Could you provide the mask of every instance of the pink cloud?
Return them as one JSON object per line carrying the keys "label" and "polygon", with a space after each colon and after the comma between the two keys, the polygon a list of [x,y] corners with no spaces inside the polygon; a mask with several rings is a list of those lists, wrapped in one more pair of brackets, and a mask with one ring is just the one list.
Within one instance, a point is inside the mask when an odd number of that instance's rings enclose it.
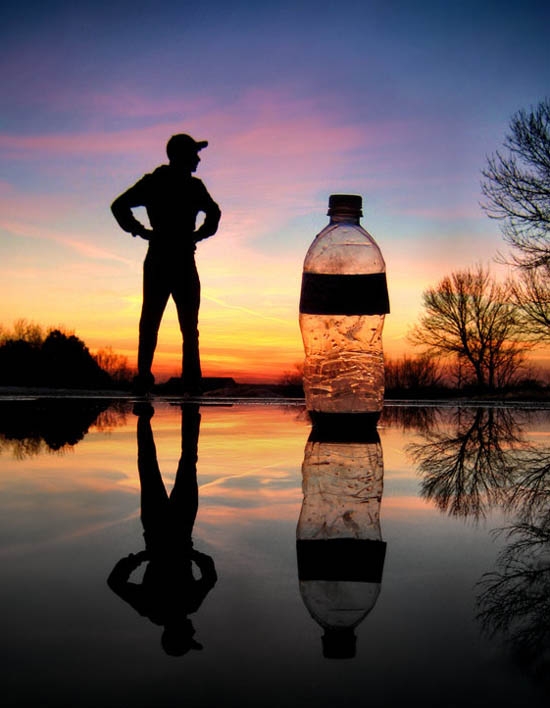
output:
{"label": "pink cloud", "polygon": [[66,212],[69,206],[69,199],[66,194],[51,194],[35,193],[29,194],[24,192],[5,181],[0,181],[0,219],[4,221],[19,221],[23,214],[26,221],[37,221],[44,222],[62,213]]}
{"label": "pink cloud", "polygon": [[458,204],[451,206],[447,204],[440,206],[413,206],[409,208],[401,208],[398,212],[402,215],[412,216],[432,221],[443,221],[446,223],[459,221],[460,222],[467,220],[479,219],[482,214],[481,208],[475,204],[470,203]]}
{"label": "pink cloud", "polygon": [[140,129],[136,129],[117,132],[87,132],[67,134],[27,135],[12,135],[0,134],[0,149],[7,153],[6,157],[13,158],[23,158],[36,160],[39,155],[52,154],[64,156],[129,154],[137,150],[144,151],[156,149],[160,143],[165,142],[168,128],[168,134],[181,130],[181,126],[173,125],[169,126],[165,125]]}
{"label": "pink cloud", "polygon": [[68,93],[62,90],[55,94],[55,104],[57,109],[74,111],[76,108],[89,111],[91,120],[108,117],[112,117],[132,119],[155,118],[159,119],[168,116],[179,115],[188,117],[201,115],[212,107],[213,101],[209,96],[194,96],[190,99],[181,96],[173,97],[166,97],[160,100],[144,94],[140,94],[121,86],[112,88],[110,92],[89,91],[85,92],[72,92]]}
{"label": "pink cloud", "polygon": [[[250,91],[231,105],[216,106],[208,99],[194,98],[190,100],[176,99],[154,102],[132,94],[98,94],[85,98],[97,108],[98,116],[105,111],[125,117],[148,116],[159,119],[154,125],[117,131],[89,130],[73,133],[29,135],[0,134],[0,148],[8,153],[7,157],[37,157],[37,153],[54,153],[58,155],[84,155],[129,154],[140,151],[158,150],[159,144],[164,148],[167,137],[176,132],[189,132],[200,139],[211,139],[222,159],[260,159],[267,157],[301,159],[320,159],[328,154],[339,154],[352,150],[361,150],[392,142],[403,135],[405,124],[382,124],[362,125],[352,124],[336,111],[329,115],[312,99],[297,98],[282,90],[266,91]],[[181,114],[181,120],[160,120],[163,116]]]}
{"label": "pink cloud", "polygon": [[[224,232],[238,240],[261,236],[267,230],[276,229],[288,219],[289,211],[307,209],[314,195],[323,190],[344,188],[350,181],[365,185],[365,155],[401,140],[408,129],[406,125],[376,123],[361,125],[350,122],[343,111],[326,112],[316,99],[300,96],[281,89],[248,91],[230,104],[215,106],[199,99],[188,101],[189,113],[184,112],[185,101],[181,100],[182,114],[187,116],[185,121],[158,121],[152,126],[116,131],[92,131],[65,134],[24,136],[0,134],[0,148],[8,159],[32,160],[39,168],[51,170],[51,157],[81,157],[85,166],[97,157],[102,163],[102,170],[112,175],[110,156],[126,157],[124,171],[136,179],[141,175],[132,173],[137,161],[152,168],[165,160],[164,149],[168,135],[183,131],[210,141],[210,146],[203,154],[203,164],[198,172],[214,195],[224,203]],[[144,113],[153,108],[148,100],[129,96],[122,102],[129,110]],[[178,108],[180,100],[159,104],[156,109],[161,116]],[[106,95],[99,98],[102,105],[115,107],[119,97]],[[85,179],[88,168],[79,171],[79,180]],[[113,169],[118,175],[121,171],[119,159]],[[369,169],[372,173],[377,168],[371,159]],[[357,173],[357,179],[348,177]]]}
{"label": "pink cloud", "polygon": [[[137,115],[156,111],[159,117],[181,109],[182,121],[157,119],[151,126],[116,131],[92,130],[66,134],[18,135],[0,134],[0,147],[6,159],[32,161],[38,171],[55,169],[57,177],[75,184],[73,167],[65,166],[68,158],[78,158],[78,181],[84,194],[98,169],[105,175],[105,192],[109,194],[108,182],[117,183],[112,189],[113,194],[139,177],[141,170],[145,171],[166,160],[164,152],[167,136],[184,130],[199,139],[209,139],[210,146],[202,155],[203,163],[197,172],[223,206],[224,241],[234,243],[256,239],[285,227],[291,215],[318,208],[316,194],[343,189],[364,189],[374,181],[379,188],[387,153],[395,152],[396,144],[409,143],[414,127],[404,122],[376,122],[360,124],[349,120],[344,106],[328,111],[316,100],[281,88],[252,90],[223,105],[213,105],[210,101],[194,97],[189,100],[175,99],[157,104],[138,95],[98,95],[94,98],[104,110],[126,110]],[[36,208],[28,197],[32,216],[25,220],[43,223],[44,214],[56,217],[47,197],[38,197],[45,211]],[[18,214],[0,194],[0,200],[8,203],[8,211],[2,212],[13,222],[21,222]],[[59,195],[52,200],[63,208],[67,207]]]}
{"label": "pink cloud", "polygon": [[9,232],[17,236],[53,241],[60,244],[68,247],[86,258],[115,261],[129,265],[133,265],[133,261],[125,258],[111,251],[99,247],[88,242],[60,235],[58,231],[55,231],[43,226],[36,226],[28,223],[0,220],[0,227]]}

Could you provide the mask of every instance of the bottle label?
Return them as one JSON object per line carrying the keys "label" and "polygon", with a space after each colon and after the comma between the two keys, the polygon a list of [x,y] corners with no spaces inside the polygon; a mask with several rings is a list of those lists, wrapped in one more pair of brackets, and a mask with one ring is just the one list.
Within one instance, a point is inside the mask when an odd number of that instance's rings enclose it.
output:
{"label": "bottle label", "polygon": [[303,272],[300,305],[300,313],[307,314],[332,315],[380,315],[389,313],[389,300],[385,273],[344,275],[336,274],[324,274]]}
{"label": "bottle label", "polygon": [[354,581],[358,582],[381,583],[382,577],[386,548],[386,542],[375,540],[341,539],[317,540],[310,540],[298,539],[296,545],[297,549],[298,575],[300,580]]}

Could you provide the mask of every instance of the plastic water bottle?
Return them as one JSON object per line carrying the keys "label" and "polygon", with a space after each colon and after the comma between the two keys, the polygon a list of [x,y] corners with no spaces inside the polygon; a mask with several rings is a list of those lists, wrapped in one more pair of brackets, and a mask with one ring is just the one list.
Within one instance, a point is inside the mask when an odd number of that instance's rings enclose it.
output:
{"label": "plastic water bottle", "polygon": [[372,237],[360,224],[362,213],[362,196],[334,194],[329,197],[329,224],[316,236],[307,253],[304,261],[300,303],[300,325],[305,351],[304,373],[303,377],[306,406],[314,421],[328,414],[366,414],[376,420],[382,410],[384,393],[384,372],[382,334],[385,314],[390,312],[384,259],[378,246]]}
{"label": "plastic water bottle", "polygon": [[355,629],[374,607],[380,592],[386,545],[381,537],[380,508],[383,489],[383,461],[381,444],[375,427],[365,428],[360,436],[337,429],[333,437],[328,437],[326,430],[320,438],[317,430],[314,426],[306,446],[302,470],[303,482],[303,503],[297,527],[297,555],[300,592],[305,605],[313,618],[325,631],[322,639],[324,656],[328,658],[347,658],[355,655],[356,640]]}

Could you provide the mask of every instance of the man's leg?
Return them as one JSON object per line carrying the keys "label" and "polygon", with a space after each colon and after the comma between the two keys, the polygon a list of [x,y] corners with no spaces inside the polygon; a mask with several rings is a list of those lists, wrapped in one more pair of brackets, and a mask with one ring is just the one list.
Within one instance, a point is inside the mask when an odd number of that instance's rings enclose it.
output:
{"label": "man's leg", "polygon": [[176,305],[181,332],[183,337],[182,358],[182,386],[184,392],[196,393],[200,392],[201,380],[201,370],[199,348],[198,318],[200,303],[200,282],[194,261],[185,271],[172,293]]}
{"label": "man's leg", "polygon": [[164,311],[170,294],[169,285],[166,278],[161,269],[146,259],[143,274],[143,300],[139,327],[138,368],[138,380],[145,386],[152,386],[154,380],[151,369],[158,338],[158,332]]}
{"label": "man's leg", "polygon": [[171,516],[174,526],[175,542],[179,543],[180,549],[191,548],[192,544],[191,540],[193,527],[197,513],[199,500],[198,495],[197,470],[198,444],[201,418],[198,403],[183,403],[181,407],[181,453],[174,484],[170,497]]}
{"label": "man's leg", "polygon": [[137,429],[138,464],[141,492],[141,517],[147,549],[154,555],[162,551],[167,542],[170,542],[169,533],[169,500],[161,474],[157,459],[157,454],[150,420],[154,414],[154,410],[150,404],[139,404],[134,407],[134,413],[138,416]]}

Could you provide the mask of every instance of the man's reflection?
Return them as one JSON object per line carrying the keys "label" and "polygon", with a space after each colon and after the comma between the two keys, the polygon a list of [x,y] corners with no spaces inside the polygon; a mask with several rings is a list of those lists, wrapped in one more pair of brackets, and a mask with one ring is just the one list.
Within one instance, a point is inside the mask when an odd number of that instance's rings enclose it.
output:
{"label": "man's reflection", "polygon": [[375,427],[361,431],[320,431],[314,427],[307,443],[302,470],[304,498],[297,528],[297,550],[300,591],[304,602],[314,620],[324,629],[323,642],[323,655],[328,658],[350,658],[355,655],[356,645],[355,629],[375,605],[380,591],[386,544],[381,540],[380,507],[383,488],[383,461],[381,444]]}
{"label": "man's reflection", "polygon": [[[141,487],[141,518],[144,531],[145,549],[122,559],[116,564],[108,579],[109,587],[143,616],[163,627],[162,646],[168,655],[182,656],[192,649],[202,649],[202,645],[194,639],[195,630],[188,615],[195,613],[218,579],[212,557],[193,549],[192,532],[198,506],[198,489],[196,473],[197,453],[200,424],[199,405],[184,403],[181,408],[181,454],[172,492],[168,496],[159,468],[151,424],[154,408],[148,403],[137,403],[133,411],[137,416],[138,467]],[[143,563],[147,563],[141,583],[130,582],[130,575]],[[193,573],[193,563],[198,569],[197,578]]]}

